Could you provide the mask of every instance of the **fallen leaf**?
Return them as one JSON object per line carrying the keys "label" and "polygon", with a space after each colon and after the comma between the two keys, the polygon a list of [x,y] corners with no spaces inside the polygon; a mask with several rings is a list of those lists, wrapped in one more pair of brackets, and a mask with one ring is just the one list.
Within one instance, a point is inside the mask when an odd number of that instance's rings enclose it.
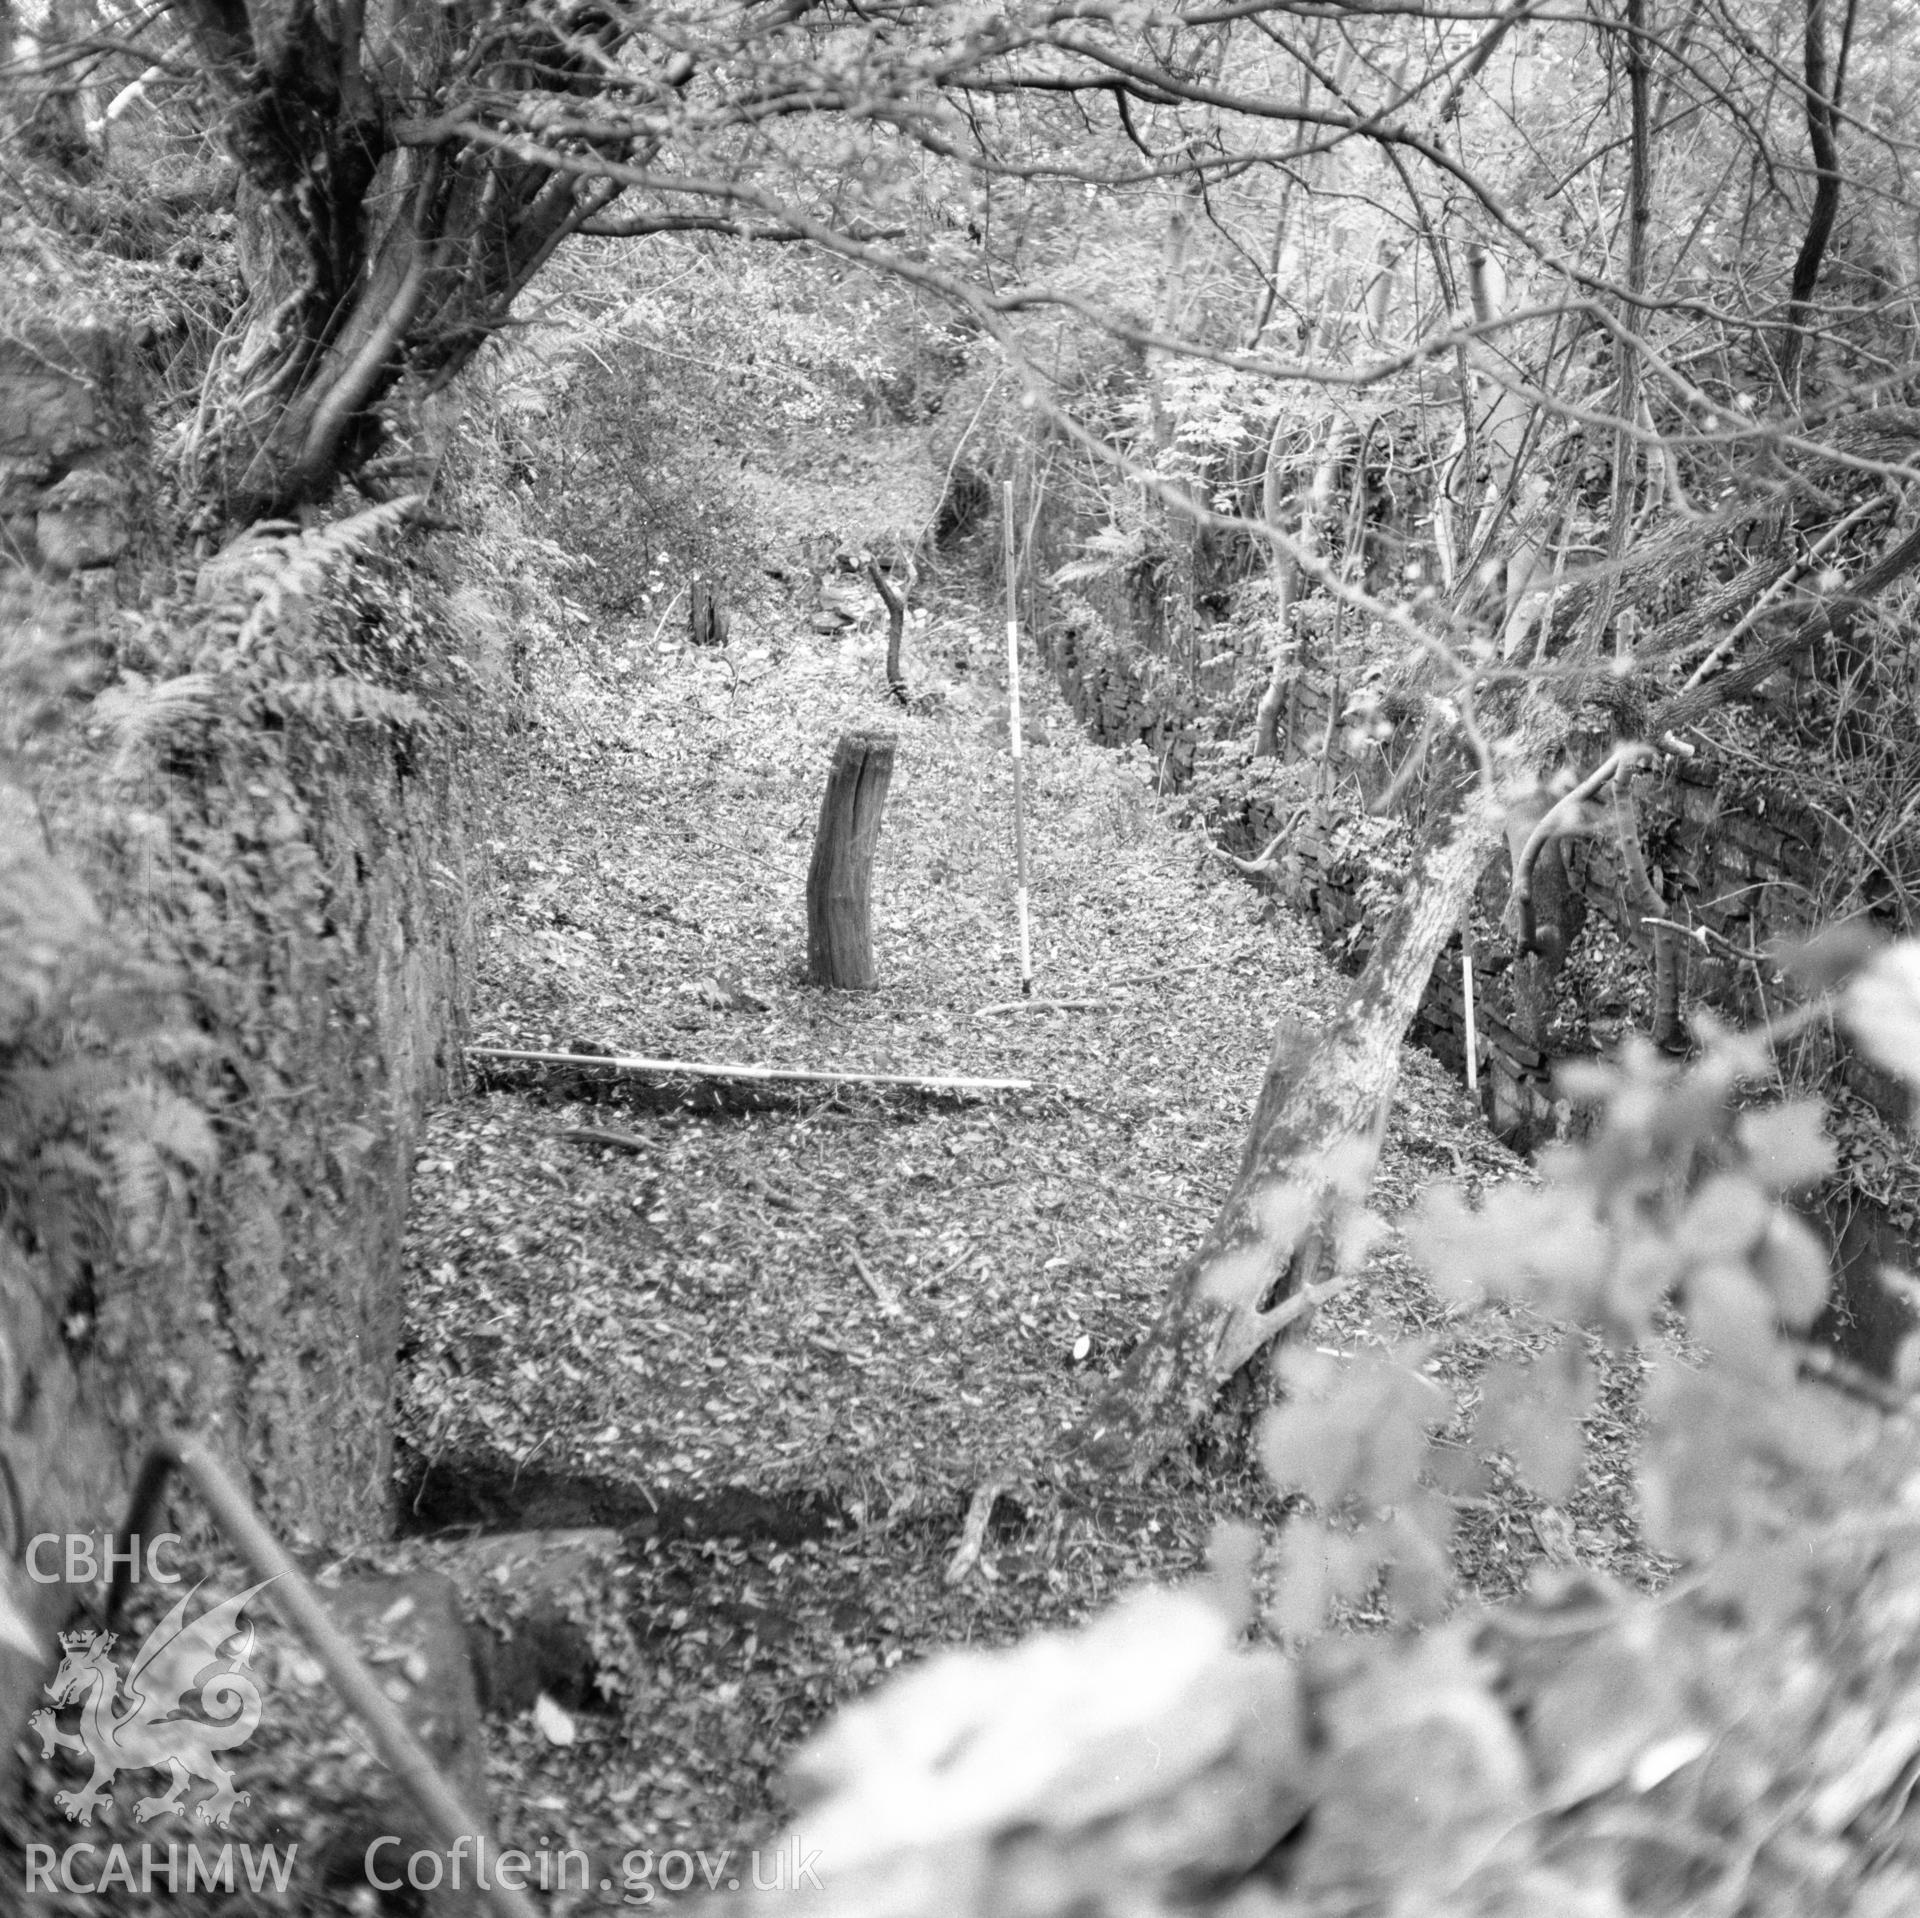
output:
{"label": "fallen leaf", "polygon": [[560,1747],[573,1746],[577,1737],[577,1727],[571,1714],[543,1691],[537,1697],[533,1707],[533,1716],[536,1727],[549,1744]]}

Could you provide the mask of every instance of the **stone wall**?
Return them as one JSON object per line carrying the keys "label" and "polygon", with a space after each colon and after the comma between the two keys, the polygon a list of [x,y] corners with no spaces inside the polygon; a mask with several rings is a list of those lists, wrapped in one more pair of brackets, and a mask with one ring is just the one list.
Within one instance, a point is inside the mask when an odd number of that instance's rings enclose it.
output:
{"label": "stone wall", "polygon": [[125,331],[93,319],[67,321],[0,316],[0,550],[7,560],[66,574],[111,563],[131,546],[147,495],[143,377]]}
{"label": "stone wall", "polygon": [[[1739,1024],[1770,1011],[1763,954],[1772,941],[1805,937],[1819,920],[1830,877],[1853,857],[1845,826],[1798,791],[1745,765],[1702,757],[1676,765],[1642,798],[1642,849],[1675,921],[1703,932],[1686,940],[1685,1004],[1703,1004]],[[1551,1083],[1556,1060],[1592,1053],[1644,1019],[1653,981],[1647,936],[1621,890],[1618,851],[1598,836],[1561,841],[1570,961],[1543,980],[1539,960],[1515,961],[1502,923],[1512,877],[1504,852],[1483,877],[1476,910],[1474,1021],[1482,1109],[1492,1129],[1521,1151],[1556,1135],[1568,1120]],[[1284,836],[1263,884],[1316,921],[1330,950],[1357,966],[1370,948],[1368,848],[1352,803],[1333,803],[1271,776],[1273,761],[1231,766],[1225,807],[1210,807],[1209,832],[1224,850],[1249,861]],[[1056,618],[1041,635],[1051,672],[1079,718],[1105,744],[1145,743],[1170,788],[1185,787],[1207,760],[1210,742],[1250,733],[1199,676],[1184,677],[1137,645],[1115,640],[1102,618]],[[1838,1179],[1815,1207],[1842,1268],[1841,1299],[1829,1329],[1846,1351],[1879,1365],[1915,1320],[1878,1282],[1880,1264],[1914,1265],[1916,1223],[1905,1200],[1864,1190],[1859,1179]],[[1283,714],[1283,765],[1312,766],[1328,746],[1344,755],[1335,683],[1305,670],[1291,681]],[[1410,1035],[1465,1078],[1466,1026],[1459,935],[1436,965]],[[1829,1097],[1856,1097],[1904,1137],[1907,1093],[1862,1059],[1841,1052],[1824,1089]],[[1382,791],[1392,775],[1391,746],[1342,759],[1346,790]]]}
{"label": "stone wall", "polygon": [[101,1311],[102,1360],[110,1373],[150,1352],[168,1355],[171,1374],[146,1380],[139,1417],[187,1421],[243,1470],[283,1537],[326,1547],[387,1535],[392,1511],[391,1406],[401,1325],[401,1250],[416,1143],[425,1105],[447,1091],[465,1024],[464,805],[456,769],[447,757],[402,756],[377,737],[341,745],[318,780],[264,752],[237,777],[198,771],[177,781],[159,825],[145,820],[137,847],[161,865],[149,902],[128,897],[133,843],[95,867],[114,918],[141,910],[150,951],[187,980],[192,1019],[213,1039],[213,1055],[191,1070],[195,1095],[213,1117],[222,1155],[163,1274],[132,1274]]}
{"label": "stone wall", "polygon": [[[391,1412],[401,1320],[401,1241],[422,1112],[457,1072],[466,1011],[466,782],[457,712],[436,730],[237,719],[218,680],[204,707],[183,697],[165,741],[127,762],[87,725],[70,723],[32,757],[0,761],[0,907],[16,952],[45,951],[48,990],[0,981],[7,1072],[24,1066],[74,1087],[73,1110],[24,1139],[13,1107],[6,1147],[74,1172],[76,1244],[15,1227],[0,1247],[0,1592],[50,1649],[76,1593],[24,1575],[25,1551],[39,1534],[99,1533],[118,1524],[130,1473],[156,1430],[182,1425],[224,1454],[280,1535],[296,1546],[335,1548],[391,1530]],[[143,540],[144,430],[127,346],[91,322],[55,333],[0,326],[0,610],[9,634],[0,704],[36,674],[60,684],[48,711],[81,720],[86,695],[109,689],[138,632],[147,682],[180,673],[158,650],[212,646],[188,580],[158,607],[140,605],[122,559]],[[41,1676],[34,1660],[0,1642],[0,1747],[9,1750]],[[95,988],[107,1014],[74,1018],[62,997]],[[112,510],[72,524],[74,499],[90,486]],[[420,596],[390,568],[415,636]]]}

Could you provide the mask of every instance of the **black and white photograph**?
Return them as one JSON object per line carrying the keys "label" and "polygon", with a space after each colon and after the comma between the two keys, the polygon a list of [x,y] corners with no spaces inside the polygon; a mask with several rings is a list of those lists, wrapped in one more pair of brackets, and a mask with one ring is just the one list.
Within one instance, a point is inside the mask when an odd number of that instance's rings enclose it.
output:
{"label": "black and white photograph", "polygon": [[1920,1918],[1920,0],[0,0],[0,1918]]}

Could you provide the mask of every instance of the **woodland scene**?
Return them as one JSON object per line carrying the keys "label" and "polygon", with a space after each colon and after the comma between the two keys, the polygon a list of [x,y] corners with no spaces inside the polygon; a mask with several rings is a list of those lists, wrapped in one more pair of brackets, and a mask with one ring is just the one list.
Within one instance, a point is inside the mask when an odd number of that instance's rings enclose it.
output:
{"label": "woodland scene", "polygon": [[683,0],[0,0],[0,1914],[525,1918],[661,1906],[862,1918],[1898,1918],[1920,1910],[1920,651],[1920,11],[1911,0]]}

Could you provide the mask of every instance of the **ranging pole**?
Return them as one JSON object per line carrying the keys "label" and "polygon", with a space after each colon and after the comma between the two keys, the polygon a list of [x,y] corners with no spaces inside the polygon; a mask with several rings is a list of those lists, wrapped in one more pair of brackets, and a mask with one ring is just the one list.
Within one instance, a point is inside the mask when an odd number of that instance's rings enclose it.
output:
{"label": "ranging pole", "polygon": [[1032,995],[1032,970],[1029,927],[1028,868],[1024,810],[1024,741],[1020,703],[1020,692],[1013,481],[1004,483],[1004,563],[1007,616],[1007,641],[1009,684],[1009,727],[1013,772],[1014,820],[1019,964],[1023,997]]}
{"label": "ranging pole", "polygon": [[1475,986],[1472,944],[1471,904],[1462,915],[1461,928],[1463,1021],[1464,1028],[1466,1085],[1469,1091],[1477,1093],[1478,1082]]}

